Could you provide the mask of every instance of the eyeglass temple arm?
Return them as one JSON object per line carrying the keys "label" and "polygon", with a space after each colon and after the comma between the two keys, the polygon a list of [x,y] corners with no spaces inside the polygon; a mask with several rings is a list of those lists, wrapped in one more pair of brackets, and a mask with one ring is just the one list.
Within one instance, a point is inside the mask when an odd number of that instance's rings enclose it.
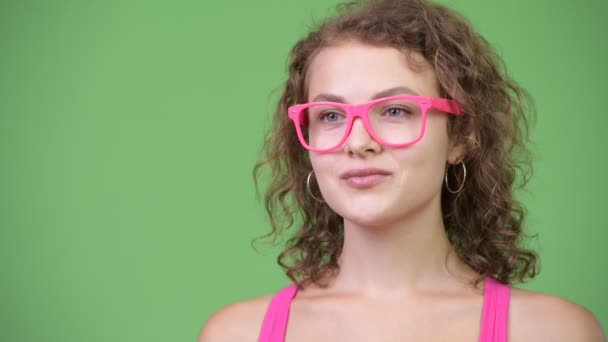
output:
{"label": "eyeglass temple arm", "polygon": [[450,113],[456,115],[458,115],[462,114],[462,110],[460,105],[456,100],[439,98],[432,98],[432,107],[436,108],[444,112]]}

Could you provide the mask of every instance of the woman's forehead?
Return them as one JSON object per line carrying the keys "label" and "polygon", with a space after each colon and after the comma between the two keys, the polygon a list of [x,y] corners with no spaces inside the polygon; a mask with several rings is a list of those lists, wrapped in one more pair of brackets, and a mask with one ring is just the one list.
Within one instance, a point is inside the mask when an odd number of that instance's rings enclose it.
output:
{"label": "woman's forehead", "polygon": [[[401,87],[407,88],[414,93],[427,96],[437,96],[437,80],[433,69],[427,61],[418,53],[414,51],[404,52],[392,47],[380,47],[359,43],[346,43],[324,48],[313,58],[307,73],[307,92],[309,102],[320,94],[333,94],[355,102],[373,98],[375,94],[390,88]],[[417,64],[412,68],[410,60]]]}

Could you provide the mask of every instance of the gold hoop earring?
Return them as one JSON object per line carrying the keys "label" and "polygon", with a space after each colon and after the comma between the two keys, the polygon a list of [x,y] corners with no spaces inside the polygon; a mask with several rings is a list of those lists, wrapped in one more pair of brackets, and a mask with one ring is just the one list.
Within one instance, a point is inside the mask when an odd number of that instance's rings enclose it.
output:
{"label": "gold hoop earring", "polygon": [[458,189],[457,190],[453,190],[449,187],[448,180],[448,169],[450,168],[446,168],[445,177],[445,185],[447,189],[450,193],[455,194],[461,192],[465,183],[466,179],[466,167],[464,161],[459,162],[462,164],[463,172],[464,177]]}
{"label": "gold hoop earring", "polygon": [[310,188],[310,179],[314,171],[311,171],[308,175],[306,184],[307,186],[308,193],[309,193],[311,197],[312,197],[317,201],[321,203],[324,203],[324,200],[317,198],[312,192]]}

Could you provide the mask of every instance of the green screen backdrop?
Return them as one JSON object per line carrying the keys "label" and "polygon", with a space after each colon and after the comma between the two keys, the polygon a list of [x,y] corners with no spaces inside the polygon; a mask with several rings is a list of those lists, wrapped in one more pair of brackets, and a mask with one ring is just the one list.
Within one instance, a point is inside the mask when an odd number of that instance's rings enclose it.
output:
{"label": "green screen backdrop", "polygon": [[[260,254],[250,247],[251,240],[270,229],[262,204],[256,200],[251,174],[285,72],[287,52],[313,22],[331,11],[336,1],[307,0],[211,1],[66,0],[46,1],[25,0],[0,2],[0,235],[0,327],[0,341],[34,341],[193,341],[210,313],[231,302],[273,292],[288,282],[275,260],[281,246],[258,245]],[[528,192],[521,195],[528,208],[527,232],[540,234],[534,245],[542,258],[541,275],[523,287],[564,297],[588,307],[608,328],[607,267],[606,247],[608,227],[603,217],[607,182],[606,104],[608,3],[603,0],[503,1],[443,0],[469,18],[505,59],[511,75],[535,97],[539,117],[533,135],[536,151],[535,172]]]}

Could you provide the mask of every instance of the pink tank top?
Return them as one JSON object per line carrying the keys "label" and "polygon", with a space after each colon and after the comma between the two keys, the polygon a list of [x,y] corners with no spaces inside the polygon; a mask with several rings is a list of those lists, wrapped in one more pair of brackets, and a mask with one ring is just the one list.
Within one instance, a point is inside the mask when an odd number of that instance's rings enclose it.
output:
{"label": "pink tank top", "polygon": [[[507,323],[509,300],[509,286],[501,283],[491,277],[486,277],[484,283],[484,294],[481,318],[481,327],[480,331],[479,342],[507,342]],[[289,312],[289,306],[297,291],[297,286],[293,283],[282,288],[273,296],[265,314],[258,340],[258,342],[284,342],[285,333]]]}

